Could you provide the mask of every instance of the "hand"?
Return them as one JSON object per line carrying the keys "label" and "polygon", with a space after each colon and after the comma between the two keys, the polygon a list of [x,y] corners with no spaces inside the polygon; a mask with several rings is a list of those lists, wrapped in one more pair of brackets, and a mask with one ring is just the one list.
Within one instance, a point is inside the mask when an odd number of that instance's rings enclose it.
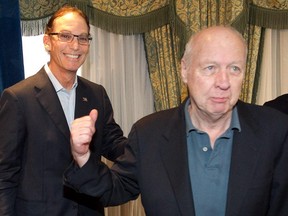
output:
{"label": "hand", "polygon": [[74,159],[78,164],[81,167],[87,162],[90,156],[90,153],[89,146],[93,136],[96,130],[95,127],[95,123],[97,119],[98,115],[97,109],[93,109],[88,116],[85,116],[74,120],[71,125],[71,131],[70,129],[71,135],[70,141],[71,143],[71,148],[72,154]]}

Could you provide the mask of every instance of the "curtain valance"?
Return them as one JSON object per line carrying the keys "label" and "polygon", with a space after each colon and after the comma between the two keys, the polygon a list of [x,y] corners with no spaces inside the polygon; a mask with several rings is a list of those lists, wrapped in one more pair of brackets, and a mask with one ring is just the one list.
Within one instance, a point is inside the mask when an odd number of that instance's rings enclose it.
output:
{"label": "curtain valance", "polygon": [[[88,14],[91,24],[108,31],[120,34],[135,34],[147,32],[165,25],[170,24],[178,34],[183,37],[201,29],[202,27],[221,23],[231,24],[243,33],[247,23],[263,27],[283,29],[288,27],[288,5],[287,1],[279,0],[261,1],[263,0],[253,0],[251,4],[246,0],[237,0],[229,2],[223,0],[219,1],[204,1],[211,6],[203,7],[203,1],[198,1],[184,0],[180,1],[172,0],[140,0],[136,1],[126,0],[48,0],[44,1],[40,0],[20,0],[20,10],[22,29],[22,35],[36,35],[44,33],[45,26],[49,18],[58,8],[67,3],[77,6]],[[193,20],[206,20],[207,14],[218,19],[213,19],[216,23],[193,22]],[[217,10],[209,10],[209,8],[217,8]],[[218,14],[216,17],[214,13]]]}
{"label": "curtain valance", "polygon": [[269,0],[265,1],[261,0],[252,0],[252,3],[250,7],[250,24],[266,28],[277,29],[287,29],[288,27],[288,1],[286,0]]}
{"label": "curtain valance", "polygon": [[[196,1],[185,0],[181,1],[169,0],[147,0],[143,1],[117,0],[48,0],[44,1],[36,0],[20,0],[20,6],[22,30],[22,35],[35,35],[42,34],[49,17],[59,8],[66,3],[74,5],[80,8],[89,16],[91,24],[108,31],[121,34],[131,34],[144,33],[168,24],[170,24],[180,37],[185,37],[188,31],[198,30],[202,26],[212,25],[211,24],[202,22],[200,26],[193,24],[193,20],[199,20],[199,16],[203,16],[208,11],[203,11],[203,2],[202,0]],[[245,19],[239,19],[247,16],[243,12],[246,7],[243,7],[245,0],[236,0],[231,3],[227,4],[223,1],[209,1],[211,5],[216,4],[219,10],[211,11],[211,16],[214,17],[214,13],[223,12],[215,24],[219,23],[223,23],[223,19],[230,24],[234,20],[238,20],[238,24],[234,27],[241,26],[246,26]]]}
{"label": "curtain valance", "polygon": [[278,9],[262,7],[254,5],[250,5],[250,24],[266,28],[275,29],[287,29],[288,27],[288,9]]}
{"label": "curtain valance", "polygon": [[110,13],[100,10],[94,7],[89,6],[86,12],[90,19],[90,23],[104,30],[118,34],[136,34],[148,32],[152,30],[160,27],[169,23],[169,5],[167,5],[150,12],[141,14],[142,15],[124,16],[114,15]]}
{"label": "curtain valance", "polygon": [[116,0],[90,0],[92,1],[84,0],[48,0],[44,1],[34,0],[20,0],[20,4],[22,32],[23,35],[36,35],[44,33],[44,29],[47,22],[51,15],[63,5],[69,3],[67,4],[75,5],[86,13],[90,19],[91,24],[108,31],[121,34],[135,34],[147,32],[153,29],[155,29],[167,24],[171,21],[170,14],[171,0],[152,0],[138,1]]}

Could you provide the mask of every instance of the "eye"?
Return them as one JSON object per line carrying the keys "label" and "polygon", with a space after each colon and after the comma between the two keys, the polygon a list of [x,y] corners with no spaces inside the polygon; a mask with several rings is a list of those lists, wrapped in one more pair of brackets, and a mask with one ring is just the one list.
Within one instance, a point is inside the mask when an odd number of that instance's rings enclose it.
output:
{"label": "eye", "polygon": [[202,72],[203,75],[209,76],[217,72],[217,66],[212,64],[211,66],[211,64],[207,65],[209,64],[205,65],[207,66],[203,65]]}
{"label": "eye", "polygon": [[237,66],[231,66],[231,71],[237,73],[238,73],[242,70]]}
{"label": "eye", "polygon": [[209,65],[205,67],[204,70],[206,73],[211,73],[216,71],[216,69],[215,65]]}
{"label": "eye", "polygon": [[209,65],[211,66],[206,67],[206,69],[211,71],[212,70],[216,67]]}
{"label": "eye", "polygon": [[80,42],[88,43],[89,41],[88,37],[86,36],[81,36],[80,34],[79,39]]}
{"label": "eye", "polygon": [[68,41],[71,40],[72,36],[71,34],[67,33],[61,33],[60,35],[59,33],[59,37],[64,41]]}

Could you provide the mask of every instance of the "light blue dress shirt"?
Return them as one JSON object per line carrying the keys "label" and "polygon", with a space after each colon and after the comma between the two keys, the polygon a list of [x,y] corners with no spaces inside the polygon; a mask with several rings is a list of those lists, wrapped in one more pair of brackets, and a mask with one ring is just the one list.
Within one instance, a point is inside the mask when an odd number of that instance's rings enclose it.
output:
{"label": "light blue dress shirt", "polygon": [[70,129],[71,124],[74,119],[75,113],[75,106],[76,92],[76,88],[78,84],[77,79],[77,75],[76,77],[73,85],[71,89],[72,90],[66,90],[60,83],[53,74],[50,69],[47,63],[44,67],[45,70],[55,89],[61,104],[68,124]]}

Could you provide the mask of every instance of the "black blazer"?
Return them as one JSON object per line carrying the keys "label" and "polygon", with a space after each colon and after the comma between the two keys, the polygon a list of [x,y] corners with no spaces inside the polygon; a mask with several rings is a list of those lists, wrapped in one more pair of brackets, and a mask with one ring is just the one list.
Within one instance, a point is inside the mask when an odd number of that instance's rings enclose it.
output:
{"label": "black blazer", "polygon": [[[141,192],[141,199],[146,212],[147,216],[195,216],[188,165],[187,149],[184,111],[184,103],[178,108],[158,112],[143,118],[134,125],[129,135],[129,143],[125,149],[125,154],[119,157],[111,172],[104,164],[91,157],[81,169],[77,170],[71,165],[65,173],[64,179],[65,184],[89,195],[101,197],[103,202],[107,205],[117,205],[130,199],[135,199]],[[227,199],[226,216],[288,216],[288,116],[268,108],[244,103],[239,101],[237,105],[241,127],[241,132],[234,131],[233,145]]]}
{"label": "black blazer", "polygon": [[[103,206],[94,198],[79,194],[69,188],[63,186],[62,179],[63,173],[72,160],[70,148],[70,131],[61,105],[54,88],[43,67],[37,74],[5,90],[2,95],[0,103],[0,215],[35,216],[49,216],[104,215]],[[93,138],[91,147],[94,157],[100,160],[101,155],[113,161],[118,156],[123,153],[123,147],[126,141],[122,131],[114,120],[111,104],[104,88],[83,78],[78,77],[78,85],[76,91],[75,119],[88,114],[95,107],[99,114],[96,123],[96,133]]]}
{"label": "black blazer", "polygon": [[264,105],[267,106],[271,107],[280,111],[284,113],[288,114],[288,94],[283,94],[285,95],[282,95],[270,101],[265,102]]}

